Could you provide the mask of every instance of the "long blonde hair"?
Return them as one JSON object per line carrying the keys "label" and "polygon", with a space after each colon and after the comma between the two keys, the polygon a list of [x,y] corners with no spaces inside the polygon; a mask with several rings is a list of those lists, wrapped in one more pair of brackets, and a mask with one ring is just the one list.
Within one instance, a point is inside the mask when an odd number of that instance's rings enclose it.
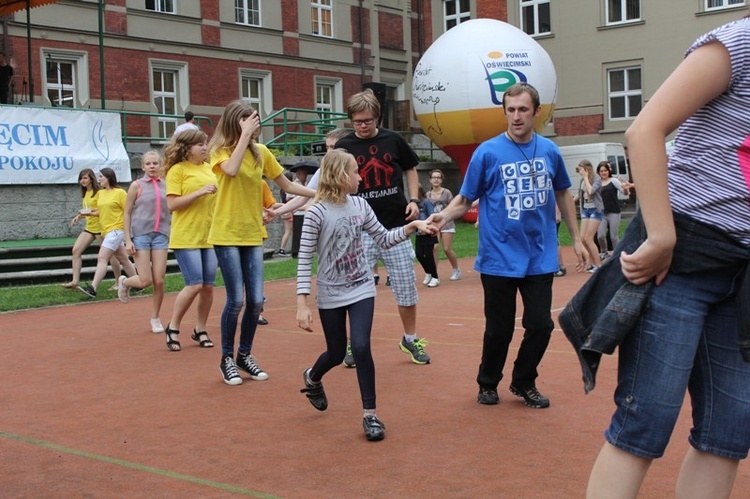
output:
{"label": "long blonde hair", "polygon": [[587,178],[588,176],[589,183],[593,184],[595,176],[595,173],[591,161],[584,159],[579,162],[578,166],[584,168]]}
{"label": "long blonde hair", "polygon": [[170,168],[174,165],[188,159],[190,148],[196,144],[205,143],[208,139],[207,134],[199,130],[186,130],[173,137],[164,147],[164,158],[163,175],[166,176]]}
{"label": "long blonde hair", "polygon": [[334,204],[342,204],[346,202],[349,192],[350,180],[346,171],[349,164],[355,157],[345,150],[339,148],[328,152],[322,159],[320,165],[321,172],[317,189],[313,202],[328,202]]}
{"label": "long blonde hair", "polygon": [[[227,150],[230,154],[238,142],[242,132],[240,125],[240,119],[250,117],[256,110],[249,104],[240,100],[236,100],[229,103],[224,110],[209,144],[208,151],[209,158],[215,152],[222,149]],[[262,159],[260,149],[256,146],[255,135],[248,144],[248,148],[256,161],[257,167],[262,167],[261,162]]]}

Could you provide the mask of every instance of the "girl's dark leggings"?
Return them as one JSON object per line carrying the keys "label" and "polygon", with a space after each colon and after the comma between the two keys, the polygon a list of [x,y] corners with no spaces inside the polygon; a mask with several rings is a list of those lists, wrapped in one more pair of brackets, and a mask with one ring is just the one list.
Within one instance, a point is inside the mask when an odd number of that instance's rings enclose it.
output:
{"label": "girl's dark leggings", "polygon": [[310,377],[314,381],[320,381],[327,372],[342,363],[346,353],[347,339],[346,319],[349,318],[350,334],[352,354],[356,364],[357,377],[362,400],[363,409],[376,409],[375,380],[375,370],[371,352],[370,341],[374,310],[374,296],[342,307],[331,309],[318,309],[326,342],[327,350],[321,354],[311,369]]}

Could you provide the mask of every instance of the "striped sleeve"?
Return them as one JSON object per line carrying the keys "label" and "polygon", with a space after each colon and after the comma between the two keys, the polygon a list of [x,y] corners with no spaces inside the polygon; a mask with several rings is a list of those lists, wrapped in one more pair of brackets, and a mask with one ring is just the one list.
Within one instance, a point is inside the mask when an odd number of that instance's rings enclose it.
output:
{"label": "striped sleeve", "polygon": [[311,295],[312,267],[312,262],[313,254],[316,248],[321,229],[321,225],[326,207],[321,204],[315,204],[305,212],[300,241],[298,256],[297,283],[297,295]]}
{"label": "striped sleeve", "polygon": [[377,245],[384,249],[390,248],[401,242],[406,241],[408,237],[405,232],[404,227],[397,227],[390,230],[386,229],[378,220],[369,204],[360,197],[352,197],[359,209],[363,212],[364,217],[363,231],[367,232],[373,239]]}

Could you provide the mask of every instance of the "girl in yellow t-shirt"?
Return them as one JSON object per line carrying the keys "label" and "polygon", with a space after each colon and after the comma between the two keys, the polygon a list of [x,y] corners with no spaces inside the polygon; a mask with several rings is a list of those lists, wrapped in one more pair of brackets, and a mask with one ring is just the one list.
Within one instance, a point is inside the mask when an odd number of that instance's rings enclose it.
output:
{"label": "girl in yellow t-shirt", "polygon": [[169,248],[173,250],[185,282],[175,301],[170,322],[165,329],[167,347],[172,351],[179,351],[181,346],[177,338],[183,318],[194,300],[198,299],[196,324],[191,338],[204,348],[214,347],[206,330],[208,317],[213,301],[213,292],[217,269],[217,260],[212,246],[208,239],[216,200],[217,180],[206,160],[207,150],[207,135],[199,130],[186,130],[176,136],[164,147],[167,204],[172,214]]}
{"label": "girl in yellow t-shirt", "polygon": [[90,214],[98,216],[103,238],[97,258],[97,265],[94,277],[90,285],[78,286],[78,290],[92,298],[96,298],[97,288],[106,275],[108,262],[113,255],[118,259],[126,276],[132,276],[136,274],[135,268],[129,259],[124,244],[123,220],[126,192],[118,185],[115,172],[110,168],[101,168],[98,178],[100,189],[97,194],[98,202],[97,209]]}
{"label": "girl in yellow t-shirt", "polygon": [[[263,217],[262,190],[263,176],[272,180],[284,191],[309,197],[315,195],[313,190],[292,183],[283,174],[283,169],[269,150],[256,142],[260,132],[260,116],[250,105],[241,101],[233,101],[225,108],[209,145],[209,162],[218,179],[218,190],[213,222],[207,240],[213,244],[226,288],[226,303],[221,317],[222,357],[220,365],[225,384],[236,385],[243,383],[237,368],[247,372],[253,380],[264,380],[269,377],[256,363],[251,354],[251,350],[263,299],[263,239],[262,235]],[[241,324],[240,339],[236,363],[233,357],[237,322],[246,298],[247,302]]]}
{"label": "girl in yellow t-shirt", "polygon": [[[79,171],[78,182],[81,187],[82,206],[78,213],[73,217],[70,223],[71,227],[85,218],[85,229],[79,233],[72,249],[72,277],[71,281],[61,284],[62,288],[77,289],[79,285],[82,263],[82,253],[96,240],[100,245],[102,240],[101,229],[98,216],[94,215],[98,207],[98,193],[100,188],[93,170],[86,168]],[[110,262],[115,278],[119,278],[121,270],[118,260],[112,255]]]}

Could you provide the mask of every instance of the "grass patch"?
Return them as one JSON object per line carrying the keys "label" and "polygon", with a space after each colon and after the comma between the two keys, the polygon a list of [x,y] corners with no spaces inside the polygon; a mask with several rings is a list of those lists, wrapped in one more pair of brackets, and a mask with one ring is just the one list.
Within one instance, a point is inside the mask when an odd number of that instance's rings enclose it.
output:
{"label": "grass patch", "polygon": [[[0,287],[0,312],[4,312],[78,303],[92,301],[87,297],[78,291],[61,288],[58,284],[48,284],[20,287]],[[473,257],[477,255],[478,237],[478,231],[472,223],[457,222],[453,248],[458,258]],[[297,259],[276,259],[265,262],[265,281],[296,278]],[[181,274],[171,274],[166,277],[166,292],[179,292],[184,285]],[[99,288],[97,299],[117,299],[117,292],[107,290],[114,282],[110,280],[102,283]],[[570,246],[572,242],[564,223],[559,233],[561,246]],[[216,285],[223,286],[223,281],[219,272]],[[441,249],[439,258],[445,261],[445,256]],[[624,230],[626,222],[622,221],[620,233]],[[151,292],[147,290],[140,295],[147,295]],[[313,263],[315,272],[317,259]]]}

